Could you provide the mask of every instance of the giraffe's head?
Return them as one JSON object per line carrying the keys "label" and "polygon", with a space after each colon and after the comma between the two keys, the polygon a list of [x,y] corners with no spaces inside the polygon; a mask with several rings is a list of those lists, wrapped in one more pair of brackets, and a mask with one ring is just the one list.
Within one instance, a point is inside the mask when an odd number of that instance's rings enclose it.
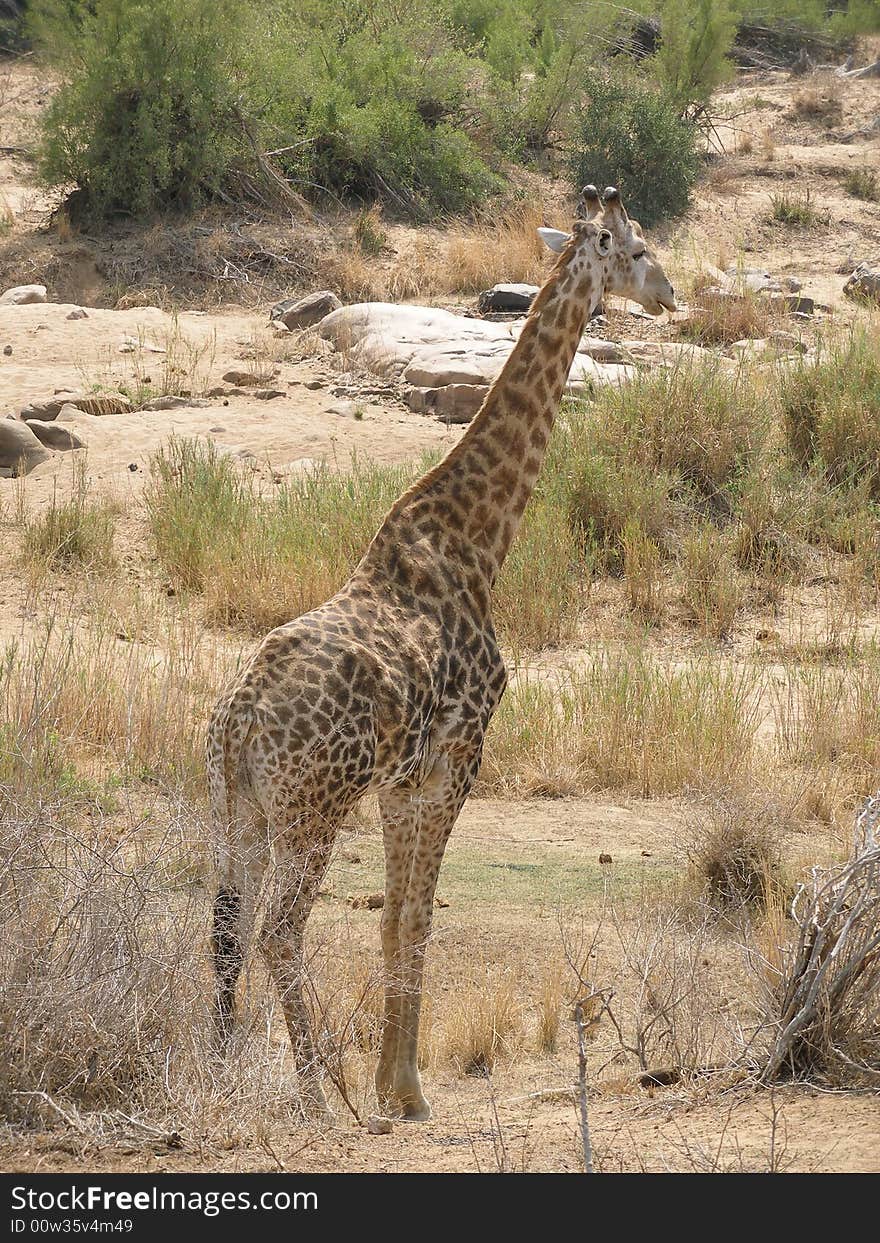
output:
{"label": "giraffe's head", "polygon": [[640,225],[628,217],[618,190],[609,186],[601,196],[595,186],[589,185],[582,190],[572,235],[551,229],[540,229],[539,233],[551,250],[562,252],[574,238],[581,236],[586,240],[585,222],[591,223],[610,234],[611,241],[608,254],[604,259],[604,291],[626,297],[638,302],[651,314],[660,314],[663,309],[676,310],[674,290],[658,260],[646,243]]}

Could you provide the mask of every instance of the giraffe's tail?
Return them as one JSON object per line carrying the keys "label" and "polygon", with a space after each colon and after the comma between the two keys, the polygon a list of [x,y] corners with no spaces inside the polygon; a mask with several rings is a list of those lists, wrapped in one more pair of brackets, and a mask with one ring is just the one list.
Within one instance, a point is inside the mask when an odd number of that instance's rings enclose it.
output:
{"label": "giraffe's tail", "polygon": [[217,843],[221,855],[228,848],[238,820],[242,754],[253,727],[253,721],[250,713],[237,712],[234,721],[231,710],[232,705],[228,700],[218,704],[210,722],[207,741],[207,771],[211,809]]}

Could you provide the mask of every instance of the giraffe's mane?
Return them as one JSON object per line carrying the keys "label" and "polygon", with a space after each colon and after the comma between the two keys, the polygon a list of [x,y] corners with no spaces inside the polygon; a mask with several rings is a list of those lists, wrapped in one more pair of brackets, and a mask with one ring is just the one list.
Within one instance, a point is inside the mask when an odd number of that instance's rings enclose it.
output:
{"label": "giraffe's mane", "polygon": [[562,252],[532,303],[520,336],[500,373],[491,386],[479,410],[459,442],[447,453],[443,459],[411,485],[394,503],[386,515],[379,529],[382,530],[386,523],[431,486],[440,476],[453,466],[466,449],[471,438],[479,430],[483,413],[489,406],[506,377],[508,370],[514,362],[520,346],[529,329],[540,315],[558,281],[562,276],[582,239],[582,234],[576,230]]}

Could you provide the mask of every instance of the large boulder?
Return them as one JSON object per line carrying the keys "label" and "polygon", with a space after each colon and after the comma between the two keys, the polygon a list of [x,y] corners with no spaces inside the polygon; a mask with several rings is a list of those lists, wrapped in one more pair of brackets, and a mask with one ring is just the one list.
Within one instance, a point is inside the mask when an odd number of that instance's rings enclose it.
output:
{"label": "large boulder", "polygon": [[23,422],[10,418],[0,419],[0,469],[5,475],[13,474],[26,475],[38,464],[49,459],[52,455],[41,443],[33,431]]}
{"label": "large boulder", "polygon": [[13,287],[0,294],[0,306],[21,305],[41,303],[45,303],[47,299],[47,289],[45,285],[33,284]]}
{"label": "large boulder", "polygon": [[497,355],[509,354],[515,338],[515,323],[497,323],[468,318],[435,308],[379,303],[361,303],[344,307],[326,316],[317,327],[319,336],[331,342],[336,349],[348,353],[352,361],[384,379],[398,379],[415,359],[445,356],[451,364],[481,351],[486,361],[477,372],[459,373],[459,378],[439,382],[432,373],[421,379],[406,377],[410,383],[432,388],[444,382],[481,383],[488,373],[493,379],[499,368]]}
{"label": "large boulder", "polygon": [[270,310],[270,322],[280,321],[288,330],[305,329],[318,323],[332,312],[342,308],[342,303],[332,291],[322,290],[297,299],[289,299],[278,303]]}
{"label": "large boulder", "polygon": [[[378,303],[348,305],[324,318],[316,330],[355,363],[386,379],[401,379],[414,390],[435,392],[450,386],[462,386],[461,395],[453,394],[447,400],[456,416],[476,402],[476,395],[465,397],[464,390],[486,389],[497,378],[521,333],[526,319],[502,323],[471,318],[434,308]],[[626,350],[607,341],[583,337],[571,368],[568,383],[569,392],[583,393],[608,384],[617,385],[630,380],[634,373]],[[440,411],[441,400],[433,397],[426,408]]]}

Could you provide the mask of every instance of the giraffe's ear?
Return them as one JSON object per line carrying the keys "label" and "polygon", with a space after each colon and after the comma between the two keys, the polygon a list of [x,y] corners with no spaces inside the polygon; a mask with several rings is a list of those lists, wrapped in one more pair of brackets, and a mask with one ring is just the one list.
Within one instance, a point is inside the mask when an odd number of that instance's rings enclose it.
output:
{"label": "giraffe's ear", "polygon": [[605,258],[610,254],[613,248],[613,236],[609,230],[605,229],[599,229],[595,236],[594,242],[595,248],[600,257]]}
{"label": "giraffe's ear", "polygon": [[538,227],[537,233],[551,251],[558,253],[562,252],[571,239],[571,235],[556,229],[545,227]]}

